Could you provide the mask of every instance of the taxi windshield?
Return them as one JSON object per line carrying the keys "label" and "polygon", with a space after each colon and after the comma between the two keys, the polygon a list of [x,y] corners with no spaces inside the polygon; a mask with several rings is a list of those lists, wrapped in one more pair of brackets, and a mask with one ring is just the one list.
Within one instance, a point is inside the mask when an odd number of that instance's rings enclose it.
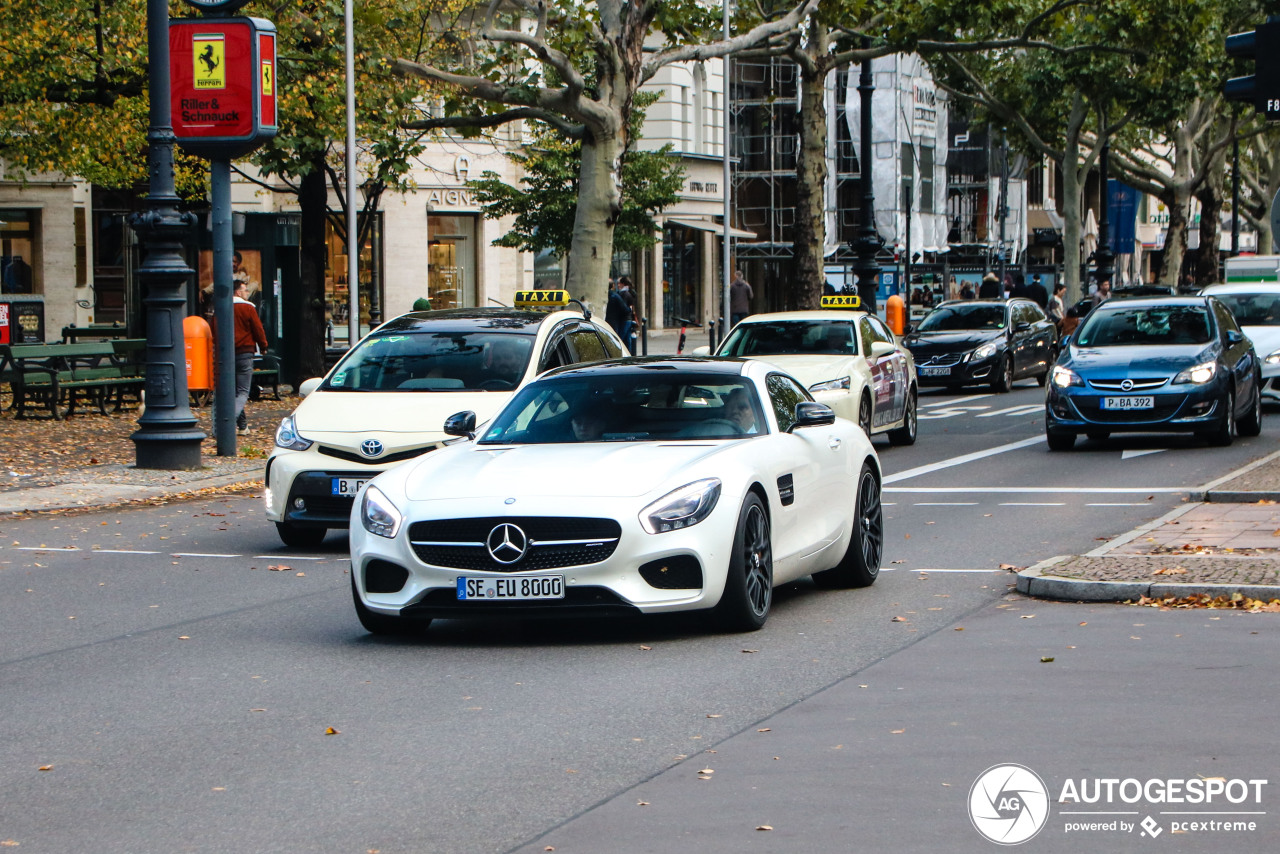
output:
{"label": "taxi windshield", "polygon": [[1101,307],[1090,314],[1077,333],[1074,343],[1082,347],[1145,345],[1191,345],[1207,343],[1211,337],[1208,312],[1203,305],[1160,305],[1139,307],[1118,307],[1107,311]]}
{"label": "taxi windshield", "polygon": [[1226,305],[1240,326],[1280,326],[1280,291],[1269,292],[1237,293],[1215,293],[1214,296]]}
{"label": "taxi windshield", "polygon": [[952,304],[938,307],[923,318],[918,327],[918,332],[939,332],[969,330],[990,330],[1003,329],[1005,325],[1005,309],[1004,305],[984,304]]}
{"label": "taxi windshield", "polygon": [[733,375],[656,372],[619,374],[607,371],[592,375],[545,379],[525,386],[499,414],[477,444],[548,444],[592,442],[625,442],[733,439],[759,435],[768,432],[755,388],[749,381]]}
{"label": "taxi windshield", "polygon": [[510,391],[516,388],[523,377],[533,349],[534,336],[513,332],[433,330],[429,332],[390,333],[366,337],[342,361],[321,386],[323,390],[360,392],[413,391]]}
{"label": "taxi windshield", "polygon": [[788,320],[742,323],[735,327],[716,354],[722,356],[751,357],[760,356],[806,354],[831,355],[856,355],[858,350],[852,322],[844,320]]}

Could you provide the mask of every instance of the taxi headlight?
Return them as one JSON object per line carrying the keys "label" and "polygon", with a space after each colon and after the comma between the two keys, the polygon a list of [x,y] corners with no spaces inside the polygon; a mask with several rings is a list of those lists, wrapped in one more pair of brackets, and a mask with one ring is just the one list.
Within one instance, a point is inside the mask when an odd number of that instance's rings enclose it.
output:
{"label": "taxi headlight", "polygon": [[810,386],[807,390],[811,393],[842,390],[848,390],[851,386],[851,377],[846,376],[840,378],[816,383]]}
{"label": "taxi headlight", "polygon": [[997,352],[998,346],[996,342],[990,342],[980,346],[973,351],[972,356],[972,360],[977,361],[991,357]]}
{"label": "taxi headlight", "polygon": [[312,446],[313,442],[305,439],[298,434],[293,414],[283,418],[276,432],[275,439],[276,446],[285,449],[303,451]]}
{"label": "taxi headlight", "polygon": [[1274,365],[1275,364],[1280,364],[1280,349],[1272,352],[1265,357],[1265,363]]}
{"label": "taxi headlight", "polygon": [[1067,368],[1059,366],[1054,366],[1051,372],[1051,378],[1054,385],[1060,388],[1065,388],[1069,386],[1083,386],[1084,383],[1080,376],[1073,371]]}
{"label": "taxi headlight", "polygon": [[721,481],[717,478],[708,478],[688,484],[669,493],[643,509],[639,517],[641,524],[648,533],[657,534],[689,527],[705,519],[717,504],[721,491]]}
{"label": "taxi headlight", "polygon": [[370,533],[387,538],[395,537],[403,520],[402,516],[391,501],[376,487],[366,485],[361,500],[361,519],[363,527]]}
{"label": "taxi headlight", "polygon": [[1203,384],[1212,380],[1216,373],[1216,362],[1211,361],[1195,365],[1180,372],[1176,375],[1172,382],[1174,384],[1190,383],[1197,384]]}

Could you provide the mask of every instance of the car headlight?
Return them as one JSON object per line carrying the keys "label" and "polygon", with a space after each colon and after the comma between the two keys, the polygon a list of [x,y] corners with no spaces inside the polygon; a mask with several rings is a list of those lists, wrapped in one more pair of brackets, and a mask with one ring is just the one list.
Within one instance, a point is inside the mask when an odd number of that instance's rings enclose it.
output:
{"label": "car headlight", "polygon": [[988,358],[992,356],[997,352],[998,346],[996,342],[990,342],[980,346],[973,351],[972,355],[972,359],[976,361]]}
{"label": "car headlight", "polygon": [[840,378],[816,383],[810,386],[807,390],[811,393],[842,390],[848,390],[851,386],[851,378],[847,376]]}
{"label": "car headlight", "polygon": [[1189,383],[1204,384],[1212,380],[1216,373],[1216,362],[1211,361],[1192,366],[1178,373],[1173,380],[1173,384]]}
{"label": "car headlight", "polygon": [[1267,355],[1264,361],[1268,364],[1280,364],[1280,350],[1276,350]]}
{"label": "car headlight", "polygon": [[644,508],[639,517],[643,528],[651,534],[662,533],[689,527],[705,519],[717,504],[721,491],[721,479],[709,478],[690,483],[671,492]]}
{"label": "car headlight", "polygon": [[375,487],[366,485],[361,500],[361,519],[363,527],[370,533],[387,538],[395,538],[404,517],[383,493]]}
{"label": "car headlight", "polygon": [[1054,385],[1060,388],[1065,388],[1069,386],[1083,386],[1084,383],[1081,377],[1073,371],[1067,368],[1055,365],[1052,369],[1051,374],[1051,378]]}
{"label": "car headlight", "polygon": [[296,424],[293,414],[283,418],[276,432],[275,439],[276,446],[281,448],[300,451],[308,449],[313,444],[312,440],[307,440],[299,435],[296,428]]}

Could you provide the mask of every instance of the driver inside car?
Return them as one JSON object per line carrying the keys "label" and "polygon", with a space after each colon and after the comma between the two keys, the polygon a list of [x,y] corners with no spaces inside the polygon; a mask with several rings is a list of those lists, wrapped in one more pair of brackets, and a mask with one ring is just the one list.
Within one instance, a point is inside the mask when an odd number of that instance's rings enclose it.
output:
{"label": "driver inside car", "polygon": [[730,392],[725,401],[725,414],[728,420],[736,425],[746,434],[750,435],[756,433],[755,414],[747,397],[745,390],[741,388],[737,388]]}
{"label": "driver inside car", "polygon": [[515,388],[519,383],[528,359],[528,343],[519,340],[507,339],[499,339],[490,344],[486,367],[477,386],[482,389],[503,391]]}

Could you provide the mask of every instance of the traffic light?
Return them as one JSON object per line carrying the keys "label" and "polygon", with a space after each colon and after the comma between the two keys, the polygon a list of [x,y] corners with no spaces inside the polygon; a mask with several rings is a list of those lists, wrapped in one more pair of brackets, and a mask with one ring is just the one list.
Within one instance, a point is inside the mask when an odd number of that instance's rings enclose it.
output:
{"label": "traffic light", "polygon": [[1226,100],[1249,102],[1269,121],[1280,121],[1280,17],[1273,16],[1255,30],[1227,36],[1225,47],[1228,57],[1253,60],[1255,74],[1248,76],[1233,78],[1227,81],[1223,89]]}

